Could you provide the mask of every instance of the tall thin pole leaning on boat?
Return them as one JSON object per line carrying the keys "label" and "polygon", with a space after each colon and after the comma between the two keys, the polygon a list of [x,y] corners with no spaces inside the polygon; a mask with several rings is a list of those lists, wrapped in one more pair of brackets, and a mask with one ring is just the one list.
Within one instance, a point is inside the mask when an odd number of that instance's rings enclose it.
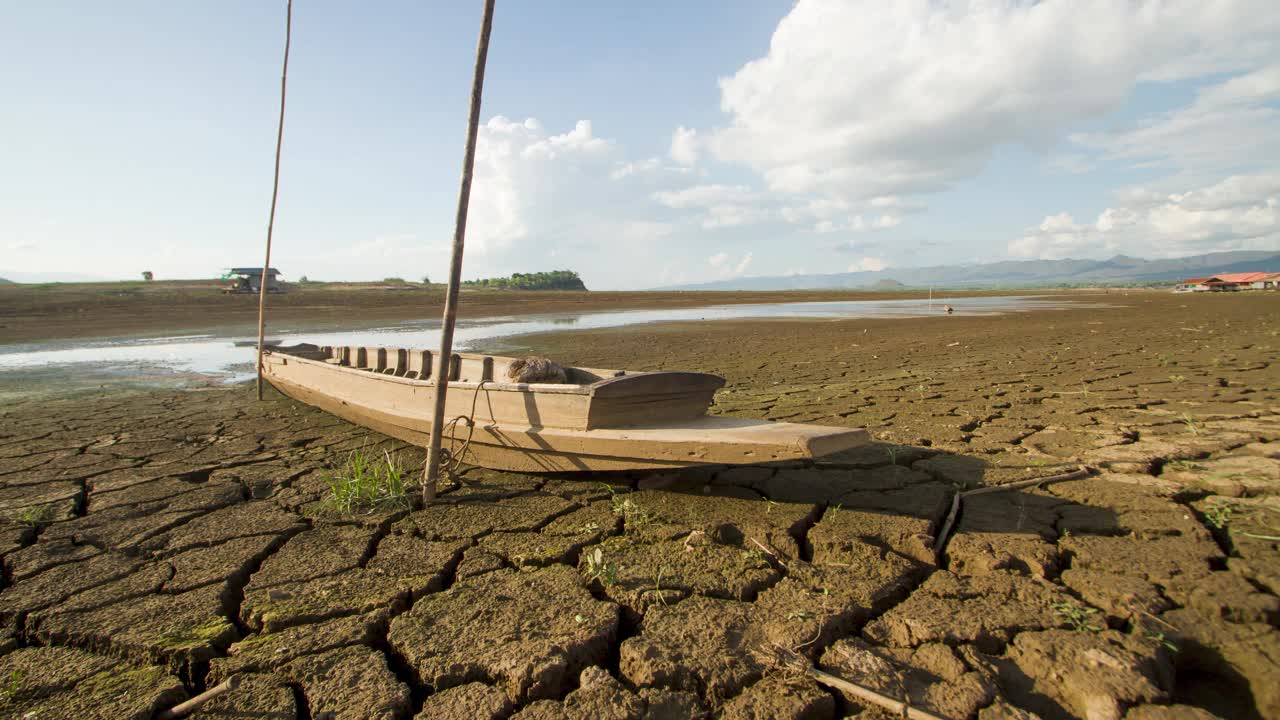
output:
{"label": "tall thin pole leaning on boat", "polygon": [[457,210],[450,271],[442,320],[442,328],[439,355],[439,371],[435,378],[434,406],[426,466],[424,470],[423,500],[434,501],[440,466],[440,451],[444,421],[446,393],[451,370],[452,347],[464,247],[466,227],[485,71],[495,0],[485,0],[480,36],[478,42],[470,103],[467,134]]}
{"label": "tall thin pole leaning on boat", "polygon": [[265,327],[265,302],[268,286],[268,271],[270,266],[271,248],[278,194],[286,92],[288,62],[291,37],[291,14],[292,0],[288,0],[286,11],[286,37],[281,82],[281,96],[273,180],[273,188],[267,232],[265,260],[261,272],[258,311],[257,373],[256,386],[257,398],[260,402],[263,398],[263,354]]}

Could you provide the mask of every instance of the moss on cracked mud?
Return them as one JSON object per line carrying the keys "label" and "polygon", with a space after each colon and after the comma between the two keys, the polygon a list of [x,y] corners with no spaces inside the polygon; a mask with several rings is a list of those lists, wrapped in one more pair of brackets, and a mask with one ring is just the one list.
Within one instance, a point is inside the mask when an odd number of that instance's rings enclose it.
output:
{"label": "moss on cracked mud", "polygon": [[228,639],[228,634],[234,632],[230,623],[219,617],[198,625],[174,628],[167,631],[158,637],[155,642],[156,647],[163,650],[178,650],[209,645],[218,645]]}

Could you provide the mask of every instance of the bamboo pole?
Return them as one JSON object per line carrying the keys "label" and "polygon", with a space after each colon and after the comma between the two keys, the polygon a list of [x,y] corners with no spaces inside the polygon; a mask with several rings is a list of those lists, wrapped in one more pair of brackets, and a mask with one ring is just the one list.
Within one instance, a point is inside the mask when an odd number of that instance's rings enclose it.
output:
{"label": "bamboo pole", "polygon": [[174,720],[188,716],[206,703],[238,687],[241,677],[233,675],[218,685],[168,710],[163,711],[157,715],[157,720]]}
{"label": "bamboo pole", "polygon": [[286,38],[283,61],[277,139],[275,155],[272,195],[267,233],[265,259],[261,272],[258,311],[257,371],[256,384],[257,398],[260,402],[263,398],[263,355],[265,328],[265,304],[271,255],[271,249],[278,194],[287,80],[287,73],[291,36],[291,18],[292,0],[286,0]]}
{"label": "bamboo pole", "polygon": [[494,0],[485,0],[480,34],[477,47],[470,102],[467,133],[457,209],[450,270],[442,319],[441,339],[439,351],[440,371],[435,379],[434,409],[426,465],[424,470],[423,501],[429,502],[435,499],[440,466],[440,451],[443,431],[446,395],[453,348],[453,338],[464,249],[466,228],[485,71],[494,9]]}

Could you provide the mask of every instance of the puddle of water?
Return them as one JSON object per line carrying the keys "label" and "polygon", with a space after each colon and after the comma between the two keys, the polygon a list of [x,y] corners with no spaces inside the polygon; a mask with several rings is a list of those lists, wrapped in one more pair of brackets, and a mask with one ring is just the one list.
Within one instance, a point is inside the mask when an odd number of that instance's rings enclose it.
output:
{"label": "puddle of water", "polygon": [[[1029,296],[963,298],[926,300],[919,299],[789,303],[713,306],[698,308],[624,311],[460,320],[455,330],[455,348],[465,350],[517,335],[560,330],[607,328],[649,323],[771,318],[910,318],[941,314],[945,305],[952,305],[957,315],[985,315],[1082,306],[1081,303]],[[252,378],[256,338],[244,336],[183,335],[160,338],[0,346],[0,372],[27,371],[37,368],[63,367],[66,371],[116,369],[128,374],[131,368],[166,368],[175,373],[193,373],[236,381]],[[318,345],[395,346],[435,349],[439,342],[439,320],[346,331],[290,332],[274,335],[271,341],[289,344],[304,342]]]}

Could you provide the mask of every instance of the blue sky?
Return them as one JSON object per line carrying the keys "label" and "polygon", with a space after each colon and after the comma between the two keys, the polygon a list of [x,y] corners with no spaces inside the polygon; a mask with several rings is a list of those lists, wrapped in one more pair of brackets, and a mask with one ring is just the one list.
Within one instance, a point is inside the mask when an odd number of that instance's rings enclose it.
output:
{"label": "blue sky", "polygon": [[[1032,258],[1183,255],[1229,249],[1280,249],[1280,21],[1267,2],[1067,2],[879,3],[827,0],[788,2],[529,3],[498,0],[464,277],[561,268],[579,270],[591,288],[639,288],[733,277]],[[57,273],[110,278],[214,276],[221,267],[260,264],[268,210],[284,21],[284,2],[138,2],[6,2],[0,27],[0,276],[31,280]],[[480,4],[297,0],[274,262],[292,280],[445,277]]]}

